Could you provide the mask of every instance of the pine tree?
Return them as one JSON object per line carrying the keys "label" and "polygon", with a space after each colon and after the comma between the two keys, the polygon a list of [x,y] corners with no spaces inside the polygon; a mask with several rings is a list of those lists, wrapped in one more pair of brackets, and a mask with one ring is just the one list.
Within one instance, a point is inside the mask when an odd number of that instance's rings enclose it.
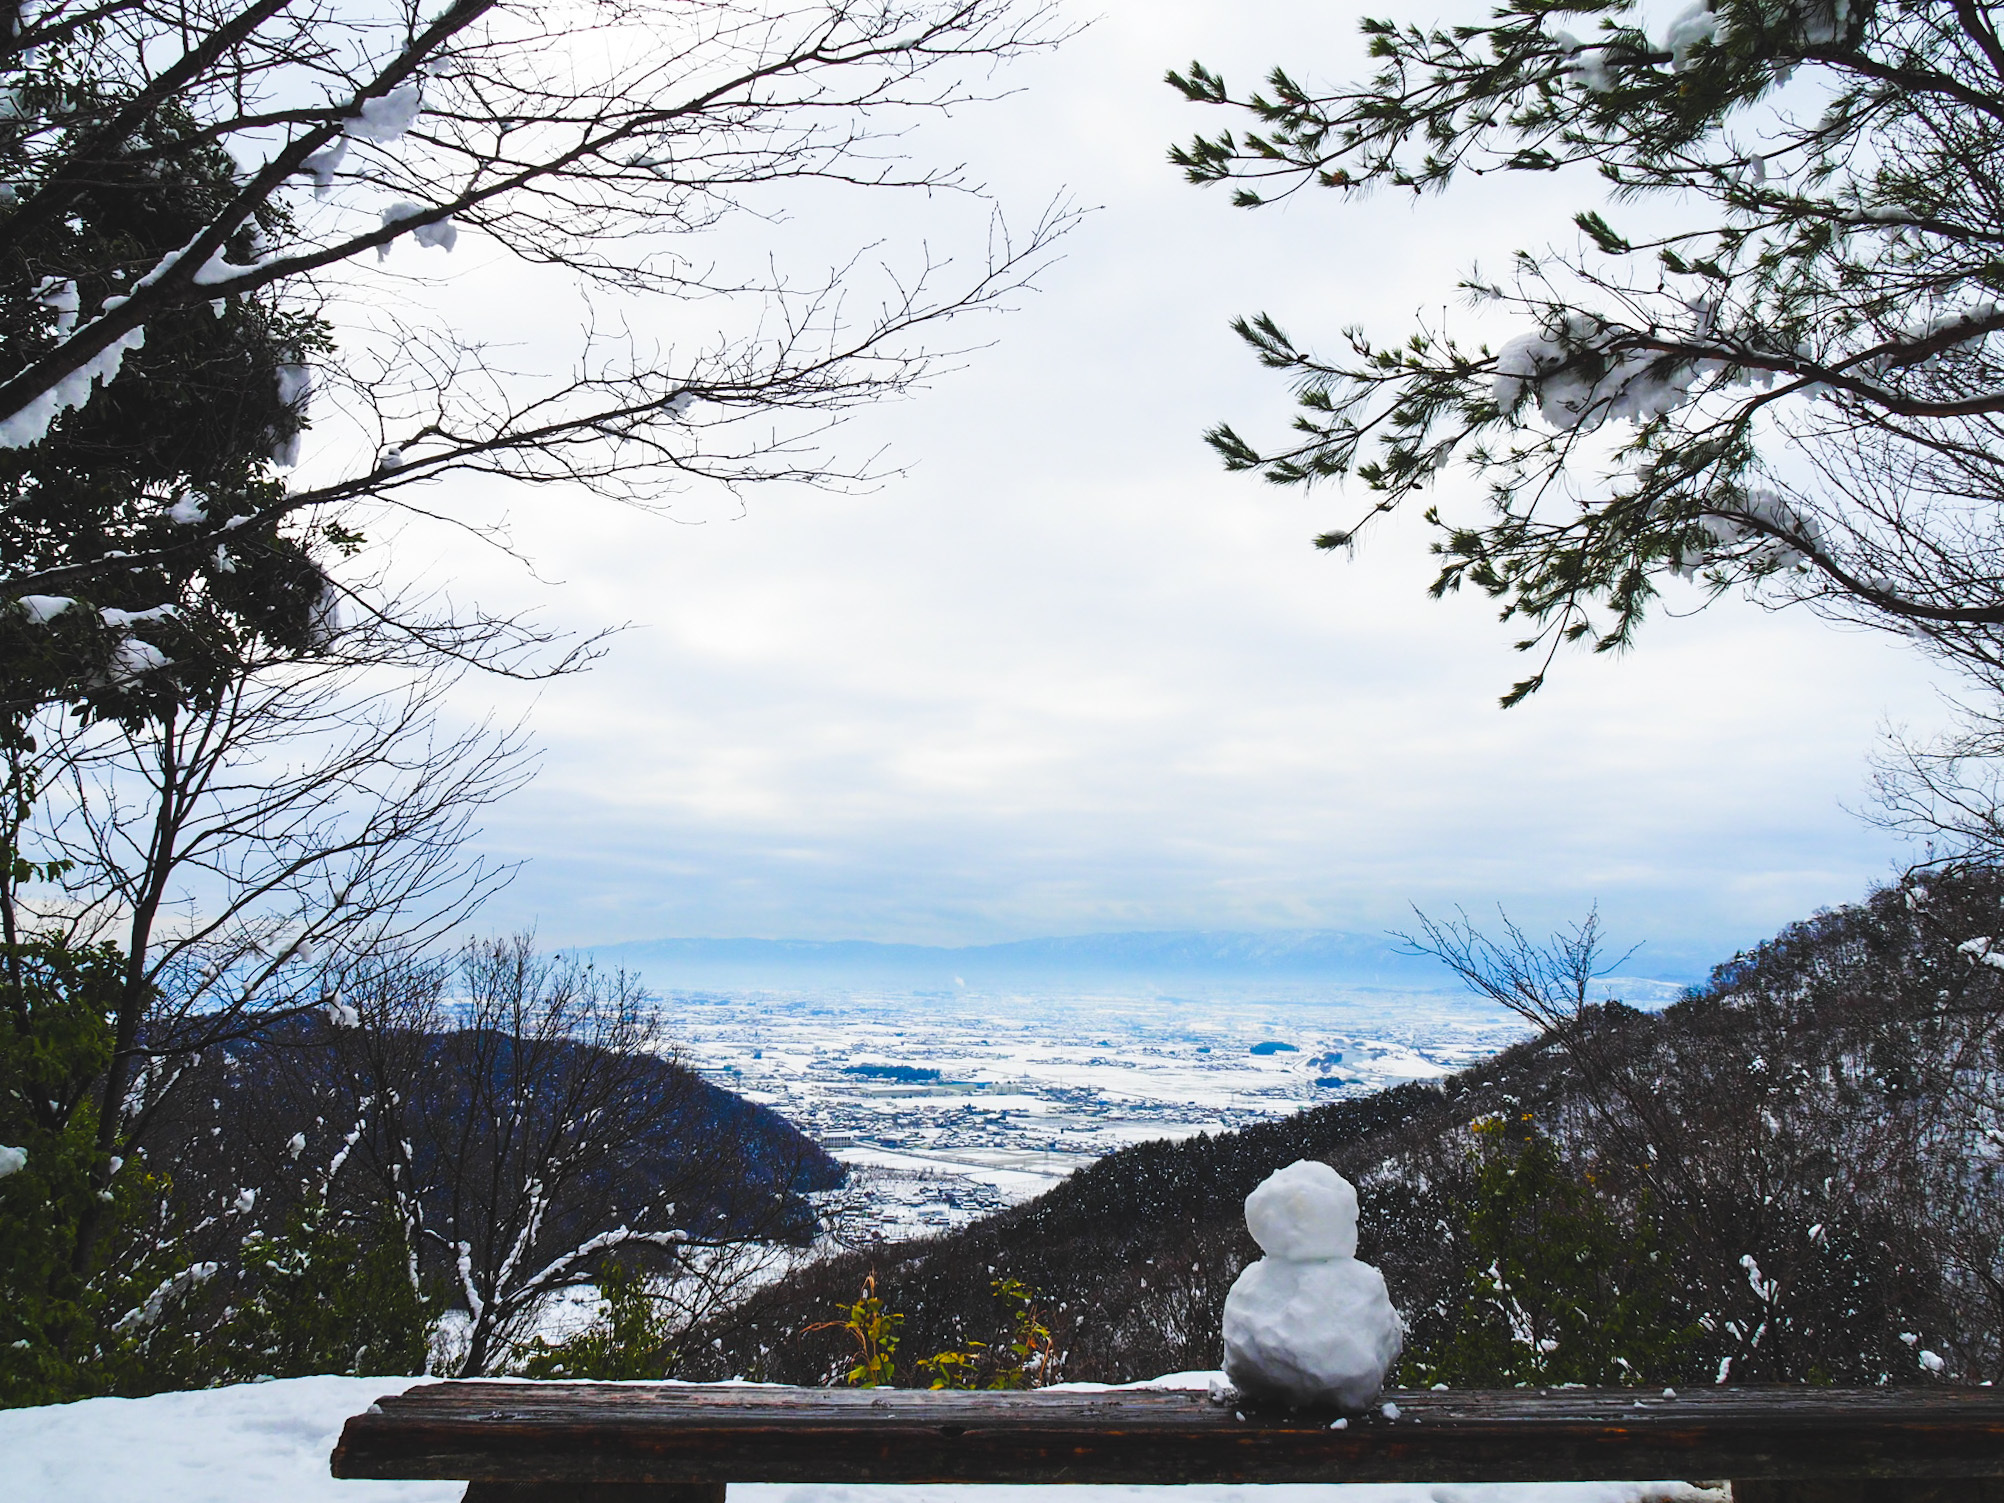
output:
{"label": "pine tree", "polygon": [[1199,137],[1171,154],[1195,183],[1236,182],[1236,202],[1253,207],[1298,190],[1443,192],[1468,173],[1595,174],[1614,205],[1647,203],[1662,233],[1625,228],[1621,208],[1585,207],[1574,220],[1582,250],[1519,251],[1507,280],[1471,279],[1465,289],[1521,331],[1493,350],[1434,325],[1392,343],[1352,328],[1335,356],[1313,354],[1264,312],[1236,326],[1260,361],[1293,380],[1300,397],[1291,440],[1262,446],[1221,425],[1208,436],[1228,466],[1286,485],[1354,477],[1369,494],[1359,520],[1316,539],[1330,549],[1459,468],[1488,482],[1488,517],[1427,511],[1438,529],[1436,594],[1472,584],[1531,629],[1519,646],[1541,660],[1504,703],[1535,691],[1560,644],[1624,647],[1671,576],[1699,577],[1713,594],[1739,587],[1911,635],[1986,682],[2004,665],[2004,355],[1992,337],[2003,328],[2004,49],[1989,8],[1934,0],[1701,0],[1652,32],[1631,0],[1507,0],[1480,23],[1419,27],[1372,19],[1362,23],[1378,72],[1323,93],[1276,68],[1263,90],[1242,96],[1200,63],[1168,80],[1189,99],[1249,115],[1248,130]]}
{"label": "pine tree", "polygon": [[[82,719],[157,725],[229,691],[249,668],[314,650],[328,618],[330,584],[315,554],[336,552],[348,538],[256,519],[284,489],[274,458],[301,430],[295,370],[327,337],[318,320],[279,309],[272,294],[249,293],[173,310],[153,322],[119,376],[53,420],[40,443],[0,449],[0,575],[85,566],[94,581],[88,597],[32,595],[0,604],[0,752],[5,758],[5,817],[0,819],[0,1144],[25,1156],[0,1187],[0,1403],[38,1402],[149,1386],[202,1365],[176,1312],[208,1275],[179,1254],[171,1229],[142,1223],[172,1197],[104,1112],[104,1084],[120,1049],[120,1026],[152,993],[117,946],[82,943],[21,906],[22,887],[63,882],[73,863],[28,859],[21,846],[50,770],[38,741],[55,706],[69,705]],[[0,240],[0,357],[12,370],[28,365],[74,329],[80,307],[101,305],[187,241],[234,191],[235,163],[172,104],[151,113],[79,186],[64,215]],[[98,89],[56,59],[33,90],[17,99],[18,122]],[[283,227],[275,208],[246,228],[234,249],[248,258],[260,234]],[[227,542],[194,549],[177,542],[199,523],[227,528]],[[18,132],[0,134],[0,160],[17,155]],[[143,552],[147,564],[117,571],[118,557]]]}
{"label": "pine tree", "polygon": [[[95,1087],[112,1054],[111,1016],[124,981],[123,957],[110,945],[76,949],[51,939],[10,944],[0,956],[0,1169],[0,1331],[0,1406],[51,1402],[115,1390],[145,1368],[155,1329],[170,1306],[206,1275],[189,1272],[173,1240],[145,1223],[144,1213],[163,1188],[142,1163],[106,1157],[98,1141]],[[80,1229],[93,1221],[101,1233],[86,1247]]]}
{"label": "pine tree", "polygon": [[[309,650],[324,635],[333,595],[315,551],[332,554],[355,540],[339,527],[274,524],[268,513],[286,489],[274,457],[294,446],[303,423],[303,361],[329,343],[320,319],[283,309],[269,288],[172,308],[148,324],[143,344],[125,353],[118,379],[97,384],[86,401],[57,416],[40,443],[0,449],[0,577],[83,569],[88,595],[30,595],[0,608],[0,699],[14,725],[51,699],[122,720],[158,718],[179,703],[220,693],[246,658]],[[26,368],[74,331],[80,311],[116,298],[199,232],[236,192],[235,163],[171,104],[151,113],[116,151],[101,155],[64,216],[0,240],[0,359],[10,369]],[[231,242],[230,251],[250,261],[263,237],[286,227],[282,206],[266,205]],[[50,69],[36,88],[63,96],[97,91],[97,84]],[[125,555],[146,561],[118,570],[110,562]]]}
{"label": "pine tree", "polygon": [[1416,1382],[1471,1387],[1572,1383],[1603,1385],[1680,1379],[1698,1331],[1678,1291],[1673,1260],[1660,1245],[1648,1198],[1629,1208],[1599,1191],[1593,1173],[1576,1174],[1527,1113],[1513,1120],[1495,1114],[1472,1123],[1476,1171],[1463,1229],[1467,1264],[1461,1302],[1423,1319],[1407,1364]]}

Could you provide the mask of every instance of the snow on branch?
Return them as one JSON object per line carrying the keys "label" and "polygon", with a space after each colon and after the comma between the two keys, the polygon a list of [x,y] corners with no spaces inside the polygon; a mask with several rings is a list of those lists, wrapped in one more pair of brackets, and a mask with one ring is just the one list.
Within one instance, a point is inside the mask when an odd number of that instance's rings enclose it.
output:
{"label": "snow on branch", "polygon": [[[1297,191],[1447,190],[1464,174],[1581,172],[1578,241],[1515,253],[1509,278],[1466,281],[1478,320],[1496,309],[1527,320],[1491,348],[1450,332],[1447,315],[1393,343],[1352,328],[1333,357],[1293,340],[1266,314],[1237,325],[1256,359],[1296,384],[1294,430],[1270,446],[1222,423],[1208,435],[1227,466],[1286,484],[1357,483],[1356,521],[1321,534],[1319,545],[1343,548],[1383,515],[1458,469],[1485,481],[1487,515],[1440,507],[1436,593],[1474,584],[1532,629],[1518,647],[1550,656],[1569,641],[1603,652],[1627,646],[1664,589],[1681,580],[1793,602],[1900,633],[1986,682],[2004,672],[2004,590],[1999,587],[2004,362],[1994,272],[2004,57],[1978,11],[1859,6],[1854,0],[1701,0],[1658,21],[1611,0],[1555,10],[1519,0],[1474,26],[1364,22],[1374,71],[1321,89],[1282,69],[1248,92],[1198,64],[1168,80],[1191,102],[1235,112],[1245,129],[1198,136],[1173,154],[1194,183],[1232,183],[1248,208]],[[1542,668],[1504,697],[1512,704],[1543,681]]]}
{"label": "snow on branch", "polygon": [[548,1291],[577,1272],[586,1261],[600,1253],[635,1244],[672,1248],[689,1242],[688,1233],[678,1230],[651,1232],[634,1231],[623,1225],[594,1236],[553,1260],[535,1275],[518,1286],[514,1301],[520,1303]]}
{"label": "snow on branch", "polygon": [[196,1263],[162,1280],[142,1304],[128,1311],[111,1325],[114,1331],[122,1333],[147,1330],[157,1324],[168,1304],[213,1278],[220,1266],[212,1260]]}
{"label": "snow on branch", "polygon": [[[407,424],[412,437],[386,440],[380,466],[279,497],[257,514],[208,523],[190,509],[183,534],[146,542],[121,569],[232,558],[226,531],[418,486],[455,469],[591,484],[627,501],[693,481],[839,478],[812,440],[833,410],[908,386],[936,358],[921,342],[949,318],[997,304],[1034,274],[1074,216],[1054,211],[955,288],[937,293],[944,262],[898,279],[878,316],[849,322],[843,309],[864,266],[843,265],[821,286],[702,273],[676,248],[682,237],[748,209],[767,187],[812,179],[865,188],[962,188],[951,170],[907,166],[871,145],[903,116],[977,97],[974,70],[1056,39],[1046,5],[983,0],[907,5],[710,3],[581,19],[491,0],[456,0],[409,37],[387,38],[363,20],[333,19],[307,37],[279,5],[257,4],[191,45],[176,27],[156,51],[179,59],[157,72],[143,13],[116,64],[136,79],[176,79],[173,97],[198,123],[192,134],[149,144],[156,166],[223,143],[255,163],[203,228],[73,330],[75,275],[48,281],[41,294],[60,335],[0,383],[0,444],[27,446],[116,375],[153,322],[181,307],[259,298],[276,307],[312,306],[345,279],[362,279],[398,238],[449,252],[463,234],[617,292],[734,300],[758,311],[750,337],[724,336],[665,372],[658,351],[595,346],[570,385],[531,394],[520,378],[487,368],[474,339],[441,327],[405,331],[402,372],[363,373],[315,359],[387,426]],[[107,147],[87,126],[127,121],[122,113],[31,137],[43,160],[0,238],[46,218],[45,199]],[[107,572],[97,561],[72,561],[3,582],[10,593],[88,595]],[[300,426],[273,435],[274,464],[301,459]],[[774,443],[769,416],[789,409],[805,420]],[[760,438],[733,441],[731,424],[764,417]],[[304,387],[280,398],[304,419]]]}

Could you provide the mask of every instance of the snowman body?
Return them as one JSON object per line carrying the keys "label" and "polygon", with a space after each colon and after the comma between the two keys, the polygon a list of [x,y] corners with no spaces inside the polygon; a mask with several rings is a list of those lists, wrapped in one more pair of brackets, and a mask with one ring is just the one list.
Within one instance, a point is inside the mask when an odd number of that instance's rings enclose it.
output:
{"label": "snowman body", "polygon": [[1378,1393],[1402,1346],[1402,1326],[1378,1269],[1355,1260],[1357,1200],[1354,1188],[1326,1164],[1300,1160],[1269,1177],[1247,1199],[1247,1225],[1266,1256],[1244,1269],[1228,1295],[1224,1310],[1225,1374],[1241,1392],[1295,1406],[1332,1406],[1351,1412],[1363,1410]]}

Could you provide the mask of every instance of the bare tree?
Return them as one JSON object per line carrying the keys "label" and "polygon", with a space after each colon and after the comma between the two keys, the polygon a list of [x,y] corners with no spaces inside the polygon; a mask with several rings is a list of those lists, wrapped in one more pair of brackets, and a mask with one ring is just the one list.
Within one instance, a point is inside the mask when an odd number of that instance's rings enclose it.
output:
{"label": "bare tree", "polygon": [[[345,1019],[344,975],[427,947],[459,925],[508,872],[463,851],[482,808],[522,784],[530,769],[518,737],[485,725],[445,734],[435,712],[457,669],[446,660],[400,661],[359,630],[338,658],[246,662],[215,697],[130,721],[76,719],[50,709],[10,751],[12,781],[39,794],[13,803],[6,846],[41,858],[0,874],[0,915],[13,961],[23,934],[57,938],[71,947],[112,941],[124,955],[124,975],[112,1016],[113,1054],[93,1093],[102,1185],[117,1172],[113,1155],[145,1147],[151,1122],[201,1053],[318,1009]],[[94,1231],[88,1217],[76,1257],[86,1259]]]}
{"label": "bare tree", "polygon": [[[930,331],[1021,286],[1071,219],[1054,210],[1017,240],[994,217],[978,268],[849,246],[816,274],[705,265],[693,237],[728,223],[776,224],[787,195],[811,188],[974,192],[953,170],[906,167],[894,142],[914,117],[979,98],[988,69],[1056,36],[1045,5],[995,0],[712,0],[690,5],[454,0],[435,15],[367,0],[59,0],[0,20],[0,452],[0,637],[8,663],[0,726],[8,773],[0,912],[12,964],[24,936],[115,943],[125,956],[110,1065],[94,1089],[100,1194],[159,1122],[201,1056],[322,1012],[342,1025],[360,1017],[351,982],[389,977],[458,924],[504,873],[461,854],[479,809],[526,775],[518,741],[490,728],[441,733],[432,713],[457,668],[559,672],[591,656],[591,642],[561,652],[519,621],[429,611],[331,559],[360,549],[364,501],[473,526],[430,486],[460,472],[660,507],[683,485],[843,479],[820,438],[841,411],[915,383],[939,358]],[[477,331],[451,328],[389,277],[409,255],[448,252],[462,233],[569,280],[598,310],[567,370],[511,371]],[[419,1247],[444,1216],[473,1271],[461,1281],[477,1366],[497,1360],[535,1303],[620,1241],[556,1249],[542,1189],[507,1202],[496,1189],[410,1226]],[[120,433],[118,403],[151,408],[157,429],[183,422],[160,405],[197,369],[224,371],[199,451],[142,466]],[[590,1004],[537,1039],[551,1056],[623,1057],[627,1019],[590,988]],[[678,310],[677,337],[655,341],[628,328],[633,308]],[[520,1019],[452,1034],[462,1053],[542,1025]],[[499,1163],[564,1161],[563,1132],[542,1149],[493,1147]],[[685,1224],[661,1249],[731,1240]],[[318,451],[296,464],[315,386]],[[87,1263],[99,1211],[89,1210],[76,1249]]]}
{"label": "bare tree", "polygon": [[[1675,1108],[1638,1081],[1630,1050],[1591,1000],[1594,987],[1635,952],[1631,949],[1609,964],[1603,961],[1604,940],[1596,906],[1581,921],[1558,930],[1543,945],[1532,939],[1498,906],[1503,936],[1498,939],[1477,928],[1461,909],[1454,920],[1438,921],[1415,908],[1421,927],[1419,936],[1397,935],[1411,953],[1431,956],[1451,968],[1468,988],[1515,1013],[1562,1050],[1575,1069],[1581,1088],[1579,1099],[1594,1118],[1593,1139],[1621,1143],[1620,1157],[1651,1174],[1666,1148],[1676,1161],[1667,1166],[1672,1176],[1683,1171],[1674,1147],[1681,1135]],[[1607,1008],[1619,1012],[1619,1004],[1610,997]]]}
{"label": "bare tree", "polygon": [[657,1007],[628,976],[538,954],[527,937],[468,946],[455,961],[413,961],[369,969],[352,992],[359,1020],[337,1043],[356,1117],[347,1165],[365,1175],[402,1220],[416,1279],[428,1272],[443,1282],[462,1317],[444,1361],[461,1375],[500,1371],[514,1358],[551,1296],[594,1282],[609,1256],[657,1273],[694,1325],[758,1271],[771,1244],[803,1242],[815,1229],[801,1196],[827,1161],[803,1136],[773,1126],[668,1058]]}
{"label": "bare tree", "polygon": [[1466,919],[1424,925],[1412,947],[1445,961],[1470,987],[1531,1021],[1565,1056],[1570,1087],[1547,1130],[1605,1189],[1648,1207],[1711,1280],[1700,1307],[1726,1376],[1783,1372],[1820,1338],[1819,1329],[1862,1307],[1846,1280],[1898,1277],[1913,1286],[1898,1297],[1959,1312],[1929,1339],[1956,1352],[1964,1375],[1993,1371],[2004,1301],[2004,1232],[1995,1191],[2003,1110],[1994,1065],[2004,1024],[1995,971],[2004,968],[2004,936],[1993,938],[1999,890],[1995,868],[1966,863],[1919,875],[1858,905],[1819,915],[1716,970],[1710,986],[1687,997],[1675,1026],[1653,1027],[1588,1003],[1592,983],[1605,975],[1595,914],[1539,946],[1506,918],[1502,940],[1481,933]]}
{"label": "bare tree", "polygon": [[1475,927],[1462,909],[1454,920],[1437,921],[1415,908],[1421,928],[1420,937],[1394,932],[1410,953],[1429,956],[1447,965],[1470,989],[1495,1001],[1547,1034],[1564,1034],[1588,1004],[1594,983],[1606,977],[1634,953],[1633,947],[1609,964],[1602,966],[1603,939],[1596,905],[1581,922],[1556,932],[1543,946],[1532,940],[1499,908],[1504,938],[1498,941]]}
{"label": "bare tree", "polygon": [[[252,509],[155,532],[104,557],[42,558],[0,580],[5,595],[87,596],[133,570],[207,557],[231,532],[365,497],[412,505],[430,483],[455,472],[574,485],[650,507],[685,483],[828,478],[834,469],[815,435],[840,410],[908,386],[929,367],[925,332],[951,315],[995,305],[1038,265],[1070,216],[1054,211],[1017,242],[995,223],[984,267],[940,291],[946,265],[928,253],[877,273],[861,248],[816,279],[703,266],[690,238],[735,217],[775,219],[779,193],[815,184],[935,193],[969,187],[951,170],[906,168],[889,146],[900,120],[976,98],[972,76],[1054,37],[1045,6],[995,0],[862,4],[846,0],[722,0],[674,7],[599,0],[579,7],[459,0],[429,19],[410,7],[267,0],[200,6],[57,1],[0,42],[23,118],[0,131],[15,202],[0,222],[0,258],[62,218],[101,159],[165,111],[193,125],[147,148],[162,171],[178,156],[223,146],[243,164],[235,192],[185,245],[146,266],[24,266],[22,367],[0,378],[0,445],[30,445],[116,371],[155,320],[174,309],[262,296],[314,312],[344,304],[380,310],[385,288],[366,253],[446,248],[467,232],[608,297],[700,303],[715,332],[661,348],[618,326],[590,333],[568,372],[512,374],[483,352],[477,334],[379,318],[374,336],[346,317],[350,353],[320,355],[285,377],[287,402],[303,413],[312,365],[366,430],[357,452],[316,465],[312,482],[269,492]],[[290,459],[297,435],[273,430],[276,452]]]}
{"label": "bare tree", "polygon": [[1874,803],[1866,816],[1885,827],[1926,842],[1926,851],[1914,871],[1961,864],[2004,865],[2004,747],[2004,697],[1967,699],[1956,706],[1959,724],[1945,735],[1919,739],[1901,731],[1889,732],[1873,762]]}

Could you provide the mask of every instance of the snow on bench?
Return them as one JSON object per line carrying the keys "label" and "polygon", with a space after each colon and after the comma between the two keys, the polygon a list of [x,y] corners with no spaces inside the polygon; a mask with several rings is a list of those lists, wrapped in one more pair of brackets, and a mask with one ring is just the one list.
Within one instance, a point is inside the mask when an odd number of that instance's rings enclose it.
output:
{"label": "snow on bench", "polygon": [[348,1420],[331,1460],[335,1478],[467,1480],[466,1503],[719,1503],[728,1483],[1075,1483],[1194,1484],[1733,1479],[1734,1503],[2004,1503],[2004,1395],[1992,1389],[1846,1390],[1794,1387],[1711,1389],[1680,1396],[1621,1389],[1395,1392],[1362,1416],[1236,1407],[1198,1392],[1133,1389],[1012,1393],[632,1384],[471,1382],[419,1386]]}

